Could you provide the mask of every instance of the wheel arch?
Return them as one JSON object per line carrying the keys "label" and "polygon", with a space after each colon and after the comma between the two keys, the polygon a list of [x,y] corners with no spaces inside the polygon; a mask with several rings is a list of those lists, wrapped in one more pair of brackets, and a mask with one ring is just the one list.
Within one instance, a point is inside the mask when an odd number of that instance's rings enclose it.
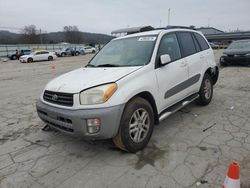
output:
{"label": "wheel arch", "polygon": [[148,101],[150,104],[153,110],[154,114],[154,124],[159,124],[158,112],[155,100],[153,96],[150,92],[146,91],[142,91],[144,92],[141,92],[135,95],[129,99],[127,103],[136,97],[140,97]]}
{"label": "wheel arch", "polygon": [[209,74],[212,80],[214,86],[216,83],[217,83],[219,75],[219,70],[218,66],[213,67],[215,68],[211,68],[211,67],[206,70],[205,73],[206,74],[207,72],[208,76]]}

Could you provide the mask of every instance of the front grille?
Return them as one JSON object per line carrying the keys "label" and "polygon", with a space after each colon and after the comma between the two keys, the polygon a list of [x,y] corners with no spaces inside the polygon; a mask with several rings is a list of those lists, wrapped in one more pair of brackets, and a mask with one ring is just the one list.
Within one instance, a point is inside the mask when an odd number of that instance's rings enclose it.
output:
{"label": "front grille", "polygon": [[45,90],[43,97],[44,100],[48,102],[60,105],[67,106],[73,106],[73,94],[65,93],[56,92]]}

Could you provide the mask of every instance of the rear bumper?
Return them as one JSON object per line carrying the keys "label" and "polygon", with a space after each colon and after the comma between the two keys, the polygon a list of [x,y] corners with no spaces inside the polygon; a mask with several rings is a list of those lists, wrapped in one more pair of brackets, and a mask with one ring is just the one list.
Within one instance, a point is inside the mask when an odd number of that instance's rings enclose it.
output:
{"label": "rear bumper", "polygon": [[[97,109],[91,109],[71,110],[58,108],[45,104],[39,100],[36,104],[37,111],[39,118],[49,125],[49,126],[62,132],[73,136],[82,137],[93,140],[98,139],[102,139],[113,138],[117,134],[119,127],[120,121],[125,104],[111,107],[107,108]],[[101,124],[99,132],[93,134],[87,133],[87,119],[91,118],[98,118],[101,120]]]}
{"label": "rear bumper", "polygon": [[223,56],[220,58],[220,62],[223,62],[229,64],[234,64],[245,65],[249,65],[250,63],[250,56],[231,56],[233,57],[229,56]]}

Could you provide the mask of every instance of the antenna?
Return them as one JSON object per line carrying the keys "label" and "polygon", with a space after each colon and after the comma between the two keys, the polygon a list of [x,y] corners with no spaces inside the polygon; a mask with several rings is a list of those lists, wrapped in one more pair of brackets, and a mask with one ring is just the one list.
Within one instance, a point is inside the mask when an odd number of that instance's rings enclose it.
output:
{"label": "antenna", "polygon": [[170,13],[171,9],[169,7],[168,12],[168,25],[170,25]]}

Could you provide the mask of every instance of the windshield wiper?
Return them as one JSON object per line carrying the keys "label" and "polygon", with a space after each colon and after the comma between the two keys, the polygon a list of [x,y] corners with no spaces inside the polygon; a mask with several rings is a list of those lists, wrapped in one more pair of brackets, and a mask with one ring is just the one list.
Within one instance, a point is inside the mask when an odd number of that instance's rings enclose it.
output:
{"label": "windshield wiper", "polygon": [[120,67],[120,65],[112,64],[102,64],[100,65],[96,66],[98,67]]}

